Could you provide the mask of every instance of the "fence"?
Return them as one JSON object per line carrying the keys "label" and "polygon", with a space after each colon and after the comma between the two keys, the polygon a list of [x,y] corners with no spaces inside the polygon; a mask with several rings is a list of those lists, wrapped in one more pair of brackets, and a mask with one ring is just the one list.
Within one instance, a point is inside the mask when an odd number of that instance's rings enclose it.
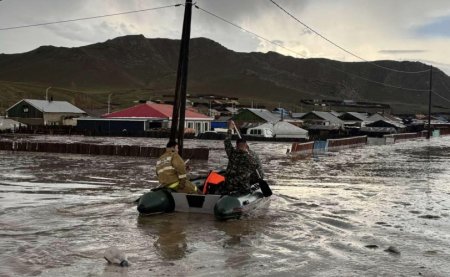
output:
{"label": "fence", "polygon": [[327,149],[330,151],[334,151],[342,149],[349,148],[357,147],[368,144],[367,143],[367,136],[356,136],[358,137],[354,137],[335,139],[328,139],[327,142]]}
{"label": "fence", "polygon": [[421,131],[417,133],[407,133],[393,134],[392,136],[394,137],[395,141],[395,142],[401,140],[413,139],[422,137]]}
{"label": "fence", "polygon": [[314,144],[313,140],[312,142],[300,143],[294,142],[291,147],[291,153],[295,153],[295,155],[311,155],[313,152]]}
{"label": "fence", "polygon": [[[0,150],[19,151],[42,152],[79,154],[102,155],[132,156],[139,157],[158,157],[164,153],[165,148],[154,147],[134,145],[106,145],[82,143],[57,143],[16,141],[0,141]],[[206,160],[208,160],[209,154],[209,149],[205,148],[192,148],[190,149],[184,149],[183,154],[183,158]]]}
{"label": "fence", "polygon": [[[385,135],[381,138],[369,138],[366,136],[361,136],[344,138],[334,139],[329,139],[325,141],[321,140],[313,141],[305,143],[293,143],[291,147],[291,152],[294,156],[294,153],[301,155],[306,154],[329,151],[337,151],[341,149],[357,147],[363,146],[368,144],[369,141],[371,145],[379,145],[392,144],[398,141],[417,138],[426,137],[427,131],[412,133],[405,133],[397,134]],[[446,134],[450,134],[450,129],[441,130],[441,135]]]}

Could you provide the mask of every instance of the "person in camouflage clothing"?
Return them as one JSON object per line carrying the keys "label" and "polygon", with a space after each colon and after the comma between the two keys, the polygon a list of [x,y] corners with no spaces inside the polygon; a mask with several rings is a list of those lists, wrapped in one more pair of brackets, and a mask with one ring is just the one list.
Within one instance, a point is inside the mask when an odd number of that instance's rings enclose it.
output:
{"label": "person in camouflage clothing", "polygon": [[225,175],[225,183],[221,190],[222,194],[227,194],[233,192],[244,194],[250,192],[251,180],[252,176],[258,167],[258,159],[255,152],[252,156],[249,150],[247,143],[244,139],[238,139],[236,142],[236,148],[233,147],[231,141],[231,131],[234,127],[233,122],[230,122],[230,124],[227,136],[224,142],[226,152],[229,159]]}

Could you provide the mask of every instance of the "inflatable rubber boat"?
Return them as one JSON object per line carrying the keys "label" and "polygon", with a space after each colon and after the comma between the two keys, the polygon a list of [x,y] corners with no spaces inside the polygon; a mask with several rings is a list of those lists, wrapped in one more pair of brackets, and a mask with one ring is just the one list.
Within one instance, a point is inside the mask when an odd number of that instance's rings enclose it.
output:
{"label": "inflatable rubber boat", "polygon": [[215,172],[210,172],[209,176],[200,177],[190,181],[205,194],[193,194],[179,193],[166,188],[156,188],[144,194],[138,201],[137,209],[141,215],[147,215],[172,212],[186,212],[212,214],[219,220],[238,219],[243,215],[264,206],[269,202],[271,193],[270,188],[261,187],[259,183],[252,185],[251,193],[243,194],[238,194],[222,195],[218,194],[218,187],[224,179],[217,178],[219,174]]}

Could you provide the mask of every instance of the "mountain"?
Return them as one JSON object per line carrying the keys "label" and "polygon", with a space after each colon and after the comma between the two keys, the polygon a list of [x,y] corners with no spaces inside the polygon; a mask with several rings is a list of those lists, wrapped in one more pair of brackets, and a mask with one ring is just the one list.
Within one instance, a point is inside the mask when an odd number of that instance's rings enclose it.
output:
{"label": "mountain", "polygon": [[[422,112],[427,110],[428,92],[409,91],[381,85],[364,80],[368,79],[393,86],[425,90],[429,89],[429,73],[407,74],[386,70],[373,64],[402,71],[415,71],[426,70],[430,66],[416,62],[377,61],[373,63],[363,62],[342,62],[325,59],[299,59],[272,52],[264,53],[240,53],[232,51],[213,41],[205,38],[193,38],[190,43],[190,54],[188,82],[188,94],[210,94],[237,97],[248,104],[251,100],[273,106],[283,103],[288,107],[299,106],[301,99],[332,99],[387,103],[393,106],[395,112]],[[44,90],[48,85],[56,88],[49,91],[57,95],[58,89],[65,89],[93,99],[83,104],[104,108],[108,94],[113,93],[113,101],[116,106],[130,106],[132,101],[154,97],[158,95],[173,93],[176,77],[180,41],[167,39],[148,39],[141,35],[131,35],[117,38],[100,43],[74,48],[43,46],[29,52],[17,54],[0,54],[0,100],[4,103],[16,102],[28,92],[24,87],[18,95],[11,93],[5,84],[10,85],[20,83],[37,86]],[[436,67],[433,73],[433,90],[443,97],[450,99],[450,78]],[[450,104],[433,95],[433,104],[450,108]],[[8,94],[8,99],[1,96]]]}

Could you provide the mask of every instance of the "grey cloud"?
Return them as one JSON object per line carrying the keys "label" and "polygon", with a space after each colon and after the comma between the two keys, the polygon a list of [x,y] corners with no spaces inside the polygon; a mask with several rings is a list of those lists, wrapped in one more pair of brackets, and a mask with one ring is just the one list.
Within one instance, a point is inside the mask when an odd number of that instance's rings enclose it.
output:
{"label": "grey cloud", "polygon": [[406,54],[419,53],[423,53],[428,51],[426,50],[421,50],[419,49],[415,50],[411,49],[413,50],[382,50],[378,51],[378,53],[383,54]]}
{"label": "grey cloud", "polygon": [[280,40],[272,40],[272,42],[279,45],[284,46],[284,42]]}
{"label": "grey cloud", "polygon": [[87,32],[86,28],[76,23],[70,23],[72,24],[58,25],[50,25],[46,26],[46,29],[50,30],[52,33],[59,37],[66,39],[70,41],[86,43],[89,43],[90,41],[86,36]]}
{"label": "grey cloud", "polygon": [[82,25],[75,23],[65,24],[64,26],[60,25],[49,25],[47,28],[51,30],[56,35],[65,39],[76,42],[81,42],[87,44],[91,43],[94,41],[101,41],[106,40],[113,37],[132,34],[135,34],[133,26],[131,24],[121,23],[111,23],[106,21],[102,21],[102,22],[91,25]]}
{"label": "grey cloud", "polygon": [[[61,1],[59,0],[33,1],[15,0],[13,1],[5,1],[2,5],[0,13],[1,22],[5,21],[7,23],[12,22],[19,22],[27,24],[46,22],[56,20],[66,19],[73,14],[74,11],[82,10],[86,5],[86,1],[82,0],[76,1]],[[12,11],[10,12],[2,13],[1,10],[6,11]],[[17,25],[24,25],[22,24],[14,24]],[[1,24],[6,25],[8,24]]]}
{"label": "grey cloud", "polygon": [[[239,24],[244,20],[255,21],[263,19],[269,14],[276,14],[283,15],[279,9],[269,1],[257,0],[233,0],[221,1],[197,0],[197,5],[202,8],[236,23]],[[298,13],[306,8],[310,1],[311,0],[305,0],[289,1],[289,2],[277,0],[281,5],[285,6],[289,10]]]}
{"label": "grey cloud", "polygon": [[300,34],[301,36],[306,35],[310,35],[314,34],[310,29],[306,28],[304,28],[302,32]]}

